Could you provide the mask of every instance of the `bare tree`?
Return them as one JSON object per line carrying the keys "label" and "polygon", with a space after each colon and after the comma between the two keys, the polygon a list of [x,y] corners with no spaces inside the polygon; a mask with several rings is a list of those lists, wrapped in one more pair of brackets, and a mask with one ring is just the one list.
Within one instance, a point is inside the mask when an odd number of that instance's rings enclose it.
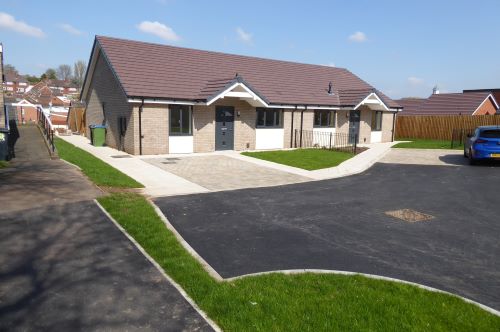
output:
{"label": "bare tree", "polygon": [[3,70],[4,68],[4,73],[7,74],[18,75],[18,71],[13,65],[9,64],[5,64]]}
{"label": "bare tree", "polygon": [[70,79],[71,79],[72,73],[72,71],[71,66],[64,64],[63,65],[59,65],[59,66],[56,71],[56,75],[58,79],[66,81]]}
{"label": "bare tree", "polygon": [[84,78],[86,68],[86,64],[85,61],[81,60],[78,61],[74,63],[74,75],[73,79],[76,84],[77,84],[80,89],[82,85]]}

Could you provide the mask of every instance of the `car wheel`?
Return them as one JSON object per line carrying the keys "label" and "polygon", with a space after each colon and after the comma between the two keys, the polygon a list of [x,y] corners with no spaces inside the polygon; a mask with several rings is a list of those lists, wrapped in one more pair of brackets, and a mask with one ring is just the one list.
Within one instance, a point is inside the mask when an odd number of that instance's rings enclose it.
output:
{"label": "car wheel", "polygon": [[476,160],[473,157],[471,149],[469,149],[468,155],[469,163],[470,165],[474,165],[476,164]]}

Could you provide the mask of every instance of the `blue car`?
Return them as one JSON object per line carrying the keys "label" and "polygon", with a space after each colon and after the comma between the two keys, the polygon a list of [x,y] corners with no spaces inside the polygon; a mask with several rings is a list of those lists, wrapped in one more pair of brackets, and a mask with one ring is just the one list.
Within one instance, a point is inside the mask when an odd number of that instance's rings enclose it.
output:
{"label": "blue car", "polygon": [[468,158],[471,165],[476,163],[477,161],[486,160],[500,160],[500,126],[481,126],[476,128],[472,135],[468,135],[464,145],[464,157]]}

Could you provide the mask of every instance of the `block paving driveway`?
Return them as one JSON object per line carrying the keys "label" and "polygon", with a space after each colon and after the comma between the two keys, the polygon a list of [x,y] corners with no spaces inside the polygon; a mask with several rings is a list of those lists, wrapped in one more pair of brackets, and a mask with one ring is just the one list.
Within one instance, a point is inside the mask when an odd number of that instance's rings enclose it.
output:
{"label": "block paving driveway", "polygon": [[[157,198],[155,202],[188,243],[214,268],[225,278],[256,272],[285,269],[326,269],[352,271],[386,276],[419,283],[461,295],[500,310],[500,166],[456,166],[397,165],[379,163],[364,173],[345,178],[264,188],[247,189],[172,197]],[[411,223],[388,216],[385,212],[400,209],[410,209],[434,216],[432,220]]]}

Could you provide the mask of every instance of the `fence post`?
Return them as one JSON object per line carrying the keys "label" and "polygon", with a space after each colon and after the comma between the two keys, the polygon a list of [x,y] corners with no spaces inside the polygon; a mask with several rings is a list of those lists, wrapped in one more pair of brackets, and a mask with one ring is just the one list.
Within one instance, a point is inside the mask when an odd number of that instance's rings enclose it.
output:
{"label": "fence post", "polygon": [[55,151],[54,138],[54,130],[52,129],[50,130],[51,134],[51,143],[53,153]]}
{"label": "fence post", "polygon": [[357,152],[357,146],[358,136],[356,133],[354,136],[354,154],[358,153]]}
{"label": "fence post", "polygon": [[294,148],[297,148],[297,129],[295,129],[294,134]]}
{"label": "fence post", "polygon": [[331,131],[330,133],[329,148],[331,151],[332,147],[332,138],[333,134]]}

